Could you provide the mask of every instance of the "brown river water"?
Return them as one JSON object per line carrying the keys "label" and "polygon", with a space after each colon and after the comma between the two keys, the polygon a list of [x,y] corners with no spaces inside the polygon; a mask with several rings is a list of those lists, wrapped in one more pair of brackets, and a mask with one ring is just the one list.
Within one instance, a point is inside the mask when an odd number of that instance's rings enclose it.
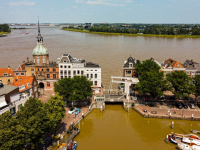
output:
{"label": "brown river water", "polygon": [[107,105],[105,110],[102,114],[99,109],[93,109],[91,113],[84,119],[80,123],[80,133],[74,140],[78,142],[77,150],[175,150],[177,146],[169,142],[168,145],[165,141],[166,135],[172,132],[175,132],[183,134],[190,133],[190,129],[200,129],[200,122],[180,120],[174,120],[174,129],[171,129],[172,120],[166,119],[143,118],[137,113],[133,110],[131,108],[128,114],[120,105]]}
{"label": "brown river water", "polygon": [[[124,60],[128,58],[130,55],[134,58],[141,60],[144,60],[152,57],[159,61],[163,61],[169,58],[177,60],[183,63],[186,59],[192,59],[195,61],[200,62],[199,58],[200,54],[200,39],[184,38],[185,39],[132,36],[123,36],[103,35],[64,31],[57,27],[41,27],[41,33],[44,39],[44,45],[48,48],[50,55],[50,60],[55,61],[65,53],[71,54],[74,58],[80,58],[100,64],[102,67],[102,83],[107,88],[110,81],[110,76],[122,76],[122,68]],[[189,133],[190,129],[200,130],[200,122],[186,121],[181,121],[175,120],[175,128],[171,130],[170,125],[172,120],[143,118],[131,109],[129,114],[125,112],[120,105],[106,105],[106,109],[101,115],[100,110],[94,109],[85,119],[80,122],[81,132],[75,139],[78,143],[78,147],[77,150],[119,150],[123,149],[130,150],[146,150],[168,150],[175,149],[174,144],[166,144],[164,140],[167,134],[172,132],[185,133]],[[0,67],[6,67],[9,65],[14,69],[28,57],[32,60],[32,51],[36,44],[37,29],[34,26],[33,29],[15,30],[6,37],[0,38]],[[30,34],[23,35],[26,31]]]}

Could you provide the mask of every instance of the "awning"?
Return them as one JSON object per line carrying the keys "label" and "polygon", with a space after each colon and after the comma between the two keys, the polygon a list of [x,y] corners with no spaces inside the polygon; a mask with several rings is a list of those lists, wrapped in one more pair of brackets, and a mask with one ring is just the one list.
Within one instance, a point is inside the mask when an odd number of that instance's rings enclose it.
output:
{"label": "awning", "polygon": [[5,96],[1,96],[0,99],[0,107],[4,107],[4,106],[8,105],[5,100]]}

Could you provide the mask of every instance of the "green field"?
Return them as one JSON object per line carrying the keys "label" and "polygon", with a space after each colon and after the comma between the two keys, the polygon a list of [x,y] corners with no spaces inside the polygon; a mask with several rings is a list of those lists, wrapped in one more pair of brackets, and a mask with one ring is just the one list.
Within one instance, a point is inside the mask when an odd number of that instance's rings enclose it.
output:
{"label": "green field", "polygon": [[159,37],[174,38],[200,38],[200,35],[164,35],[148,34],[135,34],[121,33],[117,33],[101,32],[92,32],[84,30],[70,29],[61,29],[63,30],[77,32],[92,33],[97,34],[112,35],[118,35],[133,36],[138,36],[153,37]]}

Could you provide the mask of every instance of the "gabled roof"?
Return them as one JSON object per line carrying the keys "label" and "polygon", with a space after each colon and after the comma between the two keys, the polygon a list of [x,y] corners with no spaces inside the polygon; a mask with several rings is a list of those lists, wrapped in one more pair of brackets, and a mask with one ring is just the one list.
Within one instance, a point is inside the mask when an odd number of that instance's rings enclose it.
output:
{"label": "gabled roof", "polygon": [[197,70],[196,67],[195,69],[193,65],[187,65],[186,70]]}
{"label": "gabled roof", "polygon": [[14,71],[25,71],[25,64],[21,64],[23,65],[19,65],[17,69]]}
{"label": "gabled roof", "polygon": [[4,73],[7,73],[7,76],[13,76],[14,75],[13,70],[14,72],[14,69],[8,68],[0,68],[0,76],[3,76]]}
{"label": "gabled roof", "polygon": [[9,93],[18,88],[18,87],[10,85],[5,85],[4,83],[3,87],[0,88],[0,95],[6,94]]}
{"label": "gabled roof", "polygon": [[[20,92],[24,91],[32,87],[32,84],[34,77],[32,76],[28,77],[26,77],[21,79],[20,81],[19,77],[16,82],[16,79],[13,83],[9,84],[15,86],[19,87],[23,85],[25,85],[25,89],[20,90]],[[30,83],[30,86],[28,86],[28,83]]]}
{"label": "gabled roof", "polygon": [[184,68],[184,67],[181,63],[170,58],[164,62],[164,65],[167,67],[180,68]]}
{"label": "gabled roof", "polygon": [[134,59],[130,56],[124,64],[123,66],[124,68],[128,68],[129,67],[129,63],[132,63],[134,68],[135,66],[136,68],[136,64],[140,61],[138,60],[136,61],[134,57]]}

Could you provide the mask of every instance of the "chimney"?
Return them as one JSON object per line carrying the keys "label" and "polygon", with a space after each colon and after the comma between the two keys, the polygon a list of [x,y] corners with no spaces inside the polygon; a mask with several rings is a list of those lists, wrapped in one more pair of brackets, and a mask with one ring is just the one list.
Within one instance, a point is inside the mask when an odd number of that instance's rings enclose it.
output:
{"label": "chimney", "polygon": [[27,63],[29,63],[29,57],[27,57]]}
{"label": "chimney", "polygon": [[10,69],[10,66],[8,66],[8,69]]}
{"label": "chimney", "polygon": [[23,61],[23,64],[25,64],[25,61]]}

